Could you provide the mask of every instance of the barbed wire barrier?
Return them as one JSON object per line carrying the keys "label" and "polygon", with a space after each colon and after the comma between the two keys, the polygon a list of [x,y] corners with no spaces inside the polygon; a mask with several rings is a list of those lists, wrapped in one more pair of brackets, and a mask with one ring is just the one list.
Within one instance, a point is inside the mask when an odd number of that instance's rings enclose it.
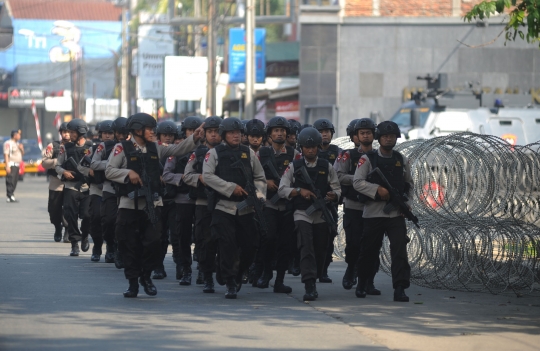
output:
{"label": "barbed wire barrier", "polygon": [[[411,268],[411,282],[417,285],[433,288],[465,291],[488,292],[495,294],[510,293],[518,295],[540,295],[540,142],[524,146],[512,145],[498,137],[465,132],[426,140],[406,141],[396,146],[396,150],[408,157],[415,186],[411,194],[411,207],[419,219],[420,229],[408,224],[408,252]],[[335,242],[335,254],[341,258],[344,254],[345,239],[342,223],[342,211],[340,211],[339,234]],[[389,274],[391,261],[389,243],[386,238],[381,253],[381,270]],[[348,138],[337,139],[335,143],[345,149],[353,147]]]}

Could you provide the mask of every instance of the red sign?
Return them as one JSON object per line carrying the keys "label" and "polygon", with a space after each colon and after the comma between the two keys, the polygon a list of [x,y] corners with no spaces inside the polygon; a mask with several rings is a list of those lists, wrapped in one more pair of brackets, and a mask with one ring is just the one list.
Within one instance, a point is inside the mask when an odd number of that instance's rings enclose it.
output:
{"label": "red sign", "polygon": [[275,110],[276,116],[281,116],[288,119],[292,119],[299,120],[300,116],[299,106],[299,102],[297,100],[295,101],[277,101],[275,104]]}

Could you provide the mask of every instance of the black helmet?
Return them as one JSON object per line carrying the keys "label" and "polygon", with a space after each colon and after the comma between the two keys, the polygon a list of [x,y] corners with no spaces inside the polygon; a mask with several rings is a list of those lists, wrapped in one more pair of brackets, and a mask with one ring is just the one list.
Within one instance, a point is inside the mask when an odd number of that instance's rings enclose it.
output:
{"label": "black helmet", "polygon": [[231,117],[224,119],[221,123],[219,127],[219,133],[222,137],[224,140],[224,136],[225,132],[230,131],[238,130],[243,131],[244,129],[242,122],[242,121],[237,118]]}
{"label": "black helmet", "polygon": [[94,132],[99,133],[100,131],[100,126],[101,122],[97,122],[94,128]]}
{"label": "black helmet", "polygon": [[242,133],[244,133],[245,135],[246,131],[246,126],[249,121],[250,120],[241,120],[242,126],[243,126]]}
{"label": "black helmet", "polygon": [[316,129],[312,127],[305,127],[307,128],[303,128],[298,136],[298,143],[300,147],[304,146],[308,147],[319,146],[322,144],[322,137],[319,131]]}
{"label": "black helmet", "polygon": [[131,131],[132,130],[138,130],[142,129],[146,127],[156,128],[157,123],[155,119],[155,118],[148,114],[144,113],[136,113],[138,114],[131,115],[127,123],[127,129]]}
{"label": "black helmet", "polygon": [[286,134],[290,134],[291,132],[290,123],[285,118],[280,116],[277,116],[270,119],[266,126],[267,133],[270,134],[272,128],[277,127],[283,128],[286,130]]}
{"label": "black helmet", "polygon": [[264,136],[265,132],[266,132],[264,123],[261,121],[257,119],[253,119],[248,121],[245,126],[247,135],[258,136]]}
{"label": "black helmet", "polygon": [[219,128],[220,124],[222,123],[223,119],[217,116],[209,116],[211,117],[207,117],[204,121],[204,127],[203,127],[206,131],[206,129],[215,128]]}
{"label": "black helmet", "polygon": [[182,125],[178,125],[176,130],[176,134],[178,139],[184,139],[186,138],[186,134],[185,133],[182,129]]}
{"label": "black helmet", "polygon": [[293,134],[298,134],[302,126],[297,120],[293,119],[289,119],[288,121],[290,126],[290,132]]}
{"label": "black helmet", "polygon": [[85,121],[79,118],[75,118],[77,119],[72,119],[67,125],[67,130],[73,131],[77,131],[78,135],[83,135],[87,133],[89,129]]}
{"label": "black helmet", "polygon": [[105,132],[112,133],[114,132],[113,125],[113,121],[111,120],[104,120],[99,123],[99,129],[96,128],[100,133]]}
{"label": "black helmet", "polygon": [[299,130],[300,131],[304,129],[305,128],[313,127],[313,125],[307,123],[302,125],[301,126]]}
{"label": "black helmet", "polygon": [[162,121],[164,122],[160,122],[157,126],[156,132],[158,136],[161,134],[176,134],[177,130],[177,126],[174,122],[170,121]]}
{"label": "black helmet", "polygon": [[112,124],[113,131],[119,133],[124,134],[128,134],[128,129],[126,128],[127,118],[123,117],[119,117],[115,119]]}
{"label": "black helmet", "polygon": [[319,131],[327,129],[329,129],[333,135],[335,132],[335,130],[333,125],[331,121],[327,119],[323,118],[324,119],[319,119],[314,122],[313,127]]}
{"label": "black helmet", "polygon": [[67,131],[68,130],[67,127],[68,123],[66,122],[62,122],[59,128],[59,132],[63,131]]}
{"label": "black helmet", "polygon": [[202,123],[203,123],[202,119],[196,116],[190,116],[185,119],[182,124],[182,131],[186,132],[184,131],[187,129],[195,129],[199,128]]}
{"label": "black helmet", "polygon": [[[353,128],[352,132],[355,133],[360,129],[369,129],[373,131],[374,132],[377,127],[375,123],[372,119],[368,118],[360,118],[362,119],[358,119]],[[350,136],[349,132],[348,133]]]}
{"label": "black helmet", "polygon": [[401,138],[401,132],[398,125],[394,122],[390,121],[385,121],[378,124],[378,125],[376,129],[376,137],[377,141],[382,135],[389,135],[393,134],[397,136],[397,138]]}
{"label": "black helmet", "polygon": [[353,119],[348,125],[346,128],[346,134],[352,138],[353,134],[354,134],[355,130],[354,128],[356,124],[359,120],[360,119]]}

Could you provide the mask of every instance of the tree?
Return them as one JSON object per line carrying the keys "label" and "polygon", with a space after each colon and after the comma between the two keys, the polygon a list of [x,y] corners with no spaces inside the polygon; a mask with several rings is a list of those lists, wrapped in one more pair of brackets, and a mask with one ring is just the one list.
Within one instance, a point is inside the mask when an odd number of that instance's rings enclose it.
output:
{"label": "tree", "polygon": [[470,22],[473,20],[483,20],[494,14],[503,14],[505,10],[509,10],[509,19],[502,33],[505,32],[505,41],[515,41],[517,36],[530,43],[540,42],[540,0],[487,0],[476,5],[464,16],[464,20]]}

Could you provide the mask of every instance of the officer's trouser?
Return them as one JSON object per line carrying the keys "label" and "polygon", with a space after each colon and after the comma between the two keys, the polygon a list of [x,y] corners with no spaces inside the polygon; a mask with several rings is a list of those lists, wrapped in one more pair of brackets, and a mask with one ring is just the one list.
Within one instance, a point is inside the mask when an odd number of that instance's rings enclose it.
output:
{"label": "officer's trouser", "polygon": [[407,236],[407,232],[405,220],[402,216],[391,218],[364,218],[364,229],[361,241],[361,250],[357,268],[360,282],[365,282],[375,275],[375,268],[379,259],[379,254],[385,233],[390,241],[391,265],[392,280],[394,289],[398,286],[408,288],[410,284],[410,267],[408,261],[406,246],[409,240]]}
{"label": "officer's trouser", "polygon": [[[70,242],[79,241],[88,237],[90,226],[90,217],[89,206],[90,198],[87,191],[83,193],[79,191],[70,189],[64,189],[63,203],[64,213],[64,217],[68,225],[67,229],[69,236]],[[78,218],[82,219],[80,230],[79,231]]]}
{"label": "officer's trouser", "polygon": [[104,241],[106,241],[109,246],[114,245],[116,241],[115,234],[115,224],[117,216],[118,208],[117,197],[113,194],[105,191],[103,192],[102,201],[100,207],[100,212],[102,233]]}
{"label": "officer's trouser", "polygon": [[210,273],[215,271],[215,263],[218,247],[217,239],[212,234],[211,227],[212,217],[212,213],[208,210],[207,205],[196,205],[195,210],[195,235],[196,239],[199,243],[199,269],[204,273]]}
{"label": "officer's trouser", "polygon": [[18,181],[19,177],[19,167],[17,166],[11,166],[11,173],[6,175],[5,184],[6,182],[6,193],[8,198],[15,195],[14,194]]}
{"label": "officer's trouser", "polygon": [[[161,208],[161,235],[160,248],[161,246],[160,255],[160,262],[157,268],[164,269],[164,260],[168,250],[169,242],[169,232],[171,237],[175,237],[175,218],[176,214],[175,209],[175,203],[167,200]],[[173,255],[175,254],[173,250]]]}
{"label": "officer's trouser", "polygon": [[295,222],[298,240],[297,243],[300,250],[300,267],[302,279],[302,282],[316,279],[321,276],[324,265],[327,246],[330,235],[330,230],[328,226],[325,222],[317,224],[311,224],[305,221],[299,220]]}
{"label": "officer's trouser", "polygon": [[53,190],[49,190],[48,205],[48,211],[50,219],[51,224],[57,227],[61,226],[63,222],[63,190],[57,191]]}
{"label": "officer's trouser", "polygon": [[174,231],[177,237],[179,244],[179,252],[177,258],[177,267],[181,267],[184,273],[191,272],[192,258],[191,246],[193,235],[193,226],[195,215],[195,204],[178,204],[177,202],[175,211],[176,213],[176,225]]}
{"label": "officer's trouser", "polygon": [[92,194],[94,195],[90,195],[90,203],[89,207],[90,217],[90,234],[94,243],[92,251],[93,254],[102,255],[103,236],[101,222],[101,207],[102,197],[96,194]]}
{"label": "officer's trouser", "polygon": [[[116,223],[116,234],[120,251],[122,252],[124,264],[124,272],[126,279],[130,279],[137,278],[141,276],[150,276],[151,272],[159,267],[161,255],[161,220],[158,220],[154,227],[151,223],[147,215],[143,210],[139,210],[119,208]],[[161,207],[156,207],[155,210],[157,218],[161,219]]]}
{"label": "officer's trouser", "polygon": [[293,245],[296,243],[294,232],[294,219],[292,211],[281,211],[270,208],[265,208],[264,213],[268,227],[268,232],[261,237],[261,247],[258,254],[262,256],[265,274],[272,273],[272,262],[276,260],[276,272],[283,272],[287,269],[290,258]]}
{"label": "officer's trouser", "polygon": [[212,221],[211,225],[212,235],[217,238],[219,247],[219,261],[222,279],[226,282],[232,279],[241,279],[241,275],[247,270],[253,261],[259,236],[255,226],[253,212],[242,216],[228,214],[219,210],[212,211]]}

